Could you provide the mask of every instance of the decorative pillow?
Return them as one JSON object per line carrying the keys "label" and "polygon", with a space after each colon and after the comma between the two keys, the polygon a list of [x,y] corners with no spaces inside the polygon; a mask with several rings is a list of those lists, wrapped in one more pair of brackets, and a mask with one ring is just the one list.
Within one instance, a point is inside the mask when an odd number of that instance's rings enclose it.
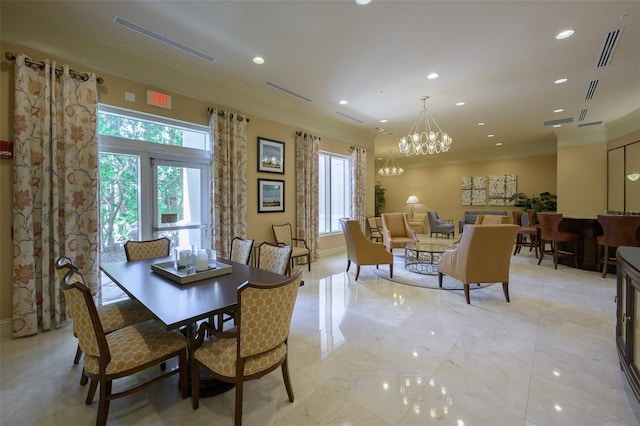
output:
{"label": "decorative pillow", "polygon": [[436,219],[436,223],[439,225],[441,225],[445,223],[443,219]]}

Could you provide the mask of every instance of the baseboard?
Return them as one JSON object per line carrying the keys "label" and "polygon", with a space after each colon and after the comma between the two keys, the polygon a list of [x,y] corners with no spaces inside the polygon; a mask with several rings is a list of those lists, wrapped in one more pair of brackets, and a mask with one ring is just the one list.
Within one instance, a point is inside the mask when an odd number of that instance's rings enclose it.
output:
{"label": "baseboard", "polygon": [[340,247],[330,248],[332,249],[321,250],[319,253],[320,258],[323,258],[339,254],[346,252],[346,246],[338,246]]}
{"label": "baseboard", "polygon": [[9,319],[0,320],[0,338],[11,337],[12,337],[12,321],[9,317]]}

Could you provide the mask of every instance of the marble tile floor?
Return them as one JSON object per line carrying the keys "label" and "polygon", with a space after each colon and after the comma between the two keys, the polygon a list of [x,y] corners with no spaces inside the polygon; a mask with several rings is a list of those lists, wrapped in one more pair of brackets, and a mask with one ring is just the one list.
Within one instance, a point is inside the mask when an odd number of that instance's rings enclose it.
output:
{"label": "marble tile floor", "polygon": [[[471,306],[465,303],[463,292],[419,288],[388,281],[375,274],[373,265],[362,267],[359,281],[354,281],[355,268],[345,274],[345,254],[333,255],[313,264],[311,273],[304,270],[305,285],[300,290],[290,332],[290,370],[296,402],[289,404],[279,370],[244,386],[244,425],[416,425],[495,426],[640,425],[640,407],[620,369],[614,341],[615,319],[615,277],[611,273],[604,280],[598,273],[575,270],[561,265],[555,271],[549,258],[537,267],[534,255],[524,252],[512,258],[510,286],[511,303],[505,303],[500,284],[471,291]],[[2,339],[0,350],[0,425],[94,425],[98,405],[84,406],[86,388],[78,385],[81,367],[71,364],[77,344],[68,325],[60,329],[21,339]],[[199,410],[192,410],[190,401],[179,398],[176,376],[162,383],[110,404],[109,425],[232,425],[235,392],[201,399]]]}

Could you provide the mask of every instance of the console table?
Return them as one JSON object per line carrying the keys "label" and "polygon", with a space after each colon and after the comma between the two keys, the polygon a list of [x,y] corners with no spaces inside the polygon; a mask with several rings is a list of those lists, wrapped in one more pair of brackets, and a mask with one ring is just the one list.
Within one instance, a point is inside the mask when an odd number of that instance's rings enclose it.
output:
{"label": "console table", "polygon": [[617,284],[616,335],[616,345],[621,367],[627,378],[636,397],[640,402],[640,374],[638,361],[640,360],[640,247],[619,247],[616,254],[617,262]]}

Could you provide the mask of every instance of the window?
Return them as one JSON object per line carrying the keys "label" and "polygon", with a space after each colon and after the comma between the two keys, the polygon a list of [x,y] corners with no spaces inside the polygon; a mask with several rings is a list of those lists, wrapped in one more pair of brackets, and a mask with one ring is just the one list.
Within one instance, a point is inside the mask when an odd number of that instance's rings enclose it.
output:
{"label": "window", "polygon": [[324,152],[319,153],[319,234],[325,234],[335,232],[340,232],[339,219],[343,218],[347,218],[351,216],[351,180],[350,161],[349,157]]}

